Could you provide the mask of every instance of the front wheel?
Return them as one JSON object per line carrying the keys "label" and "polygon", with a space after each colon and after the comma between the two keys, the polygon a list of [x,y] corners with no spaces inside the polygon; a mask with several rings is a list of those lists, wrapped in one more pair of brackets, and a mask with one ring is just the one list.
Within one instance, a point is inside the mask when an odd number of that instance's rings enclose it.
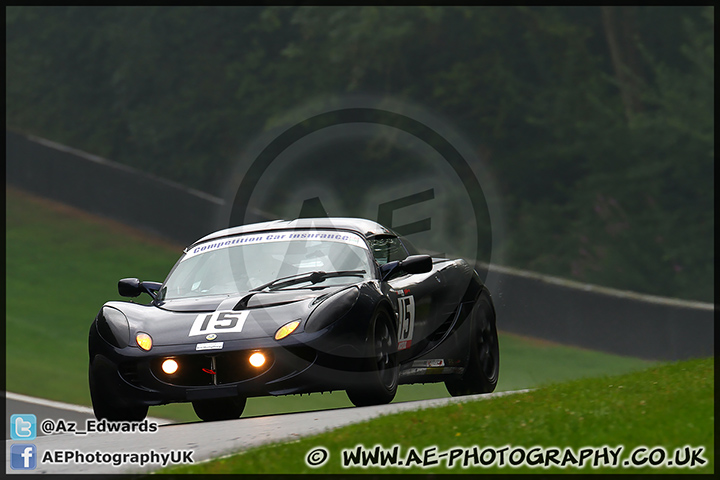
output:
{"label": "front wheel", "polygon": [[397,335],[389,315],[385,310],[379,310],[373,315],[372,328],[372,349],[371,356],[366,362],[369,371],[367,384],[359,388],[347,390],[348,397],[355,406],[362,406],[386,404],[392,401],[397,391],[399,372],[397,361]]}
{"label": "front wheel", "polygon": [[237,419],[241,416],[246,404],[246,399],[243,397],[232,397],[228,398],[199,400],[192,402],[193,408],[197,416],[204,421],[213,421]]}
{"label": "front wheel", "polygon": [[98,373],[93,371],[92,364],[89,369],[89,386],[93,411],[97,419],[105,419],[111,421],[142,421],[147,415],[148,409],[148,405],[124,406],[111,402],[109,393],[107,389],[103,389],[101,382],[98,381]]}
{"label": "front wheel", "polygon": [[474,307],[472,314],[472,336],[468,364],[461,378],[449,380],[444,383],[449,393],[454,396],[488,393],[493,392],[497,384],[499,373],[499,349],[494,310],[488,297],[482,295]]}

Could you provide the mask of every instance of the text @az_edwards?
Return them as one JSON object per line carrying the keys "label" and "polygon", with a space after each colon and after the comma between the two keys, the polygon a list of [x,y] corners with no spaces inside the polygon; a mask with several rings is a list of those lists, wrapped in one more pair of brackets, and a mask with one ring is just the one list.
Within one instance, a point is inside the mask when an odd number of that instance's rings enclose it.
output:
{"label": "text @az_edwards", "polygon": [[60,419],[55,420],[49,419],[44,419],[40,424],[40,429],[45,435],[72,433],[78,435],[84,435],[90,433],[155,433],[158,429],[158,424],[147,419],[137,422],[113,421],[90,419],[86,419],[84,429],[78,428],[77,422]]}
{"label": "text @az_edwards", "polygon": [[[455,447],[443,450],[433,446],[419,450],[411,446],[404,451],[399,444],[386,449],[379,445],[369,448],[358,444],[355,448],[342,449],[340,462],[343,468],[427,468],[440,467],[464,469],[474,467],[518,468],[522,466],[547,469],[552,467],[561,468],[639,468],[644,467],[695,468],[704,466],[708,462],[703,456],[706,447],[685,446],[670,452],[662,446],[651,447],[641,446],[635,448],[624,456],[625,447],[621,445],[614,447],[584,447],[579,449],[536,446],[529,448],[519,446],[487,447]],[[316,468],[326,464],[330,456],[328,449],[324,447],[316,447],[307,452],[305,461],[308,466]]]}

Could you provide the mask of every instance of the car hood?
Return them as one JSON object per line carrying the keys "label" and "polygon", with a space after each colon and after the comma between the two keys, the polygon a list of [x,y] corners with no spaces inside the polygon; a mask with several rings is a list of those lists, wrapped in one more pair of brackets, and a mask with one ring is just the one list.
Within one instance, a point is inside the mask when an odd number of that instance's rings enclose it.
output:
{"label": "car hood", "polygon": [[124,302],[107,302],[106,306],[118,309],[126,315],[130,329],[130,346],[134,345],[134,338],[138,332],[146,332],[152,337],[154,346],[164,346],[203,342],[210,340],[220,342],[224,341],[273,337],[280,327],[294,320],[300,320],[301,324],[298,331],[302,331],[305,321],[316,307],[326,299],[348,286],[338,286],[315,290],[305,289],[301,290],[264,292],[248,292],[243,294],[230,296],[226,295],[167,301],[157,305],[146,305]]}
{"label": "car hood", "polygon": [[158,308],[174,312],[212,312],[218,310],[242,310],[276,306],[303,301],[309,299],[313,299],[326,294],[330,291],[336,291],[339,287],[319,290],[308,290],[257,292],[248,292],[237,295],[228,295],[210,296],[168,300],[159,304]]}

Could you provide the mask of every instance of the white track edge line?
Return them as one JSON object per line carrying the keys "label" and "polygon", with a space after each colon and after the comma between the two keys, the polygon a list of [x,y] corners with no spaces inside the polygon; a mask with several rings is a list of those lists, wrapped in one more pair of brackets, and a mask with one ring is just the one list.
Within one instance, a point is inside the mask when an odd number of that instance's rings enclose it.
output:
{"label": "white track edge line", "polygon": [[[5,397],[10,400],[28,403],[37,405],[80,413],[94,415],[93,409],[89,407],[44,399],[10,392],[5,392]],[[152,417],[147,417],[147,421],[158,423],[169,423],[170,420]]]}

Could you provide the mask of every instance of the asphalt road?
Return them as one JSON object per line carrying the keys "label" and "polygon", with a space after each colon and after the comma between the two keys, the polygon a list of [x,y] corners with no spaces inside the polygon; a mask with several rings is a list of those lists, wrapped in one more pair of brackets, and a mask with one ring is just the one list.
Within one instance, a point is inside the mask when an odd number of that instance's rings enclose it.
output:
{"label": "asphalt road", "polygon": [[[21,442],[36,446],[36,455],[41,459],[34,470],[11,470],[11,446],[20,441],[6,440],[6,473],[100,474],[113,473],[148,473],[161,467],[162,456],[175,455],[175,460],[198,462],[268,443],[288,441],[387,414],[479,399],[489,398],[523,392],[501,392],[492,394],[397,403],[379,406],[359,407],[245,418],[218,422],[200,422],[173,424],[157,419],[149,419],[144,425],[159,424],[154,433],[64,433],[49,435],[39,435],[36,439]],[[9,422],[11,414],[32,413],[36,414],[39,432],[43,420],[52,420],[56,426],[59,419],[78,422],[78,430],[85,430],[85,419],[91,417],[90,409],[34,399],[29,402],[17,398],[8,400],[7,417]],[[121,454],[136,454],[155,461],[142,466],[132,462],[114,466],[113,461],[121,461]],[[78,456],[77,452],[84,454],[86,460],[95,460],[96,455],[102,459],[100,463],[80,463],[57,461],[68,455]]]}

